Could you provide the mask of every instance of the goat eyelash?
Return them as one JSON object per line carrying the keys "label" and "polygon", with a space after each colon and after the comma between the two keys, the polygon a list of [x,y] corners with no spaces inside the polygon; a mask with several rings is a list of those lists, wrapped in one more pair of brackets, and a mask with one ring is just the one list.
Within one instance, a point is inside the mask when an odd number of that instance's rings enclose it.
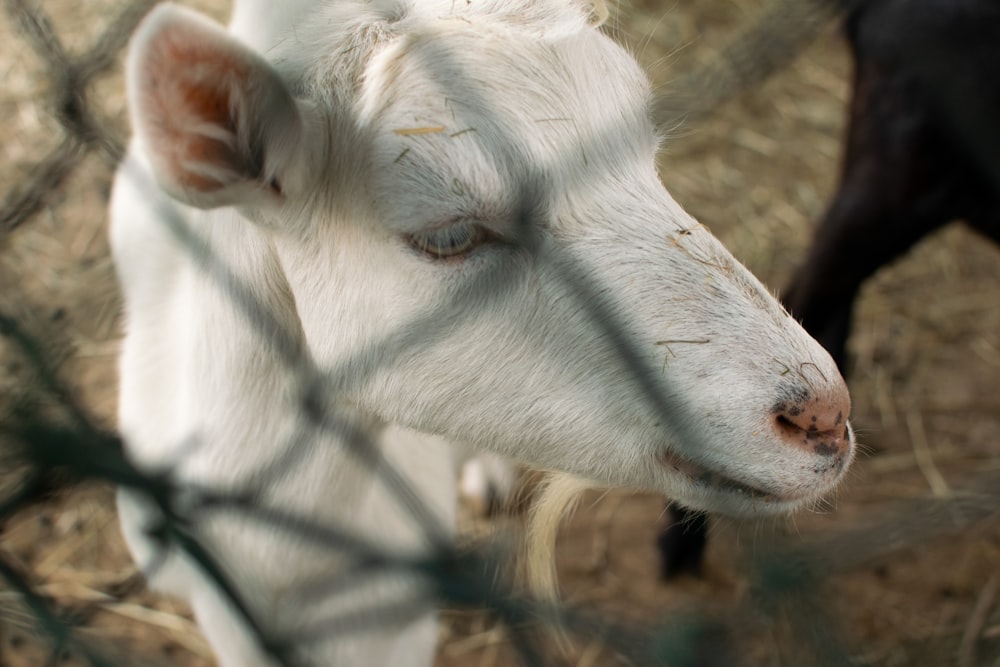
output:
{"label": "goat eyelash", "polygon": [[423,231],[412,234],[406,236],[409,245],[423,254],[433,259],[460,259],[482,245],[498,239],[495,234],[480,224],[463,221],[443,227]]}

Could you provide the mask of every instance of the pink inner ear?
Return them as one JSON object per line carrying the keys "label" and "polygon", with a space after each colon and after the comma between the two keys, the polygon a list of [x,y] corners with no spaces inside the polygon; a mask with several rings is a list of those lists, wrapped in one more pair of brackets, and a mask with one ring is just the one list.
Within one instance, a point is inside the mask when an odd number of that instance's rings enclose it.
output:
{"label": "pink inner ear", "polygon": [[236,182],[244,182],[259,179],[262,168],[262,155],[246,143],[254,134],[238,124],[249,116],[240,106],[251,103],[247,95],[253,84],[253,54],[242,53],[242,46],[230,43],[225,33],[211,34],[199,25],[177,23],[163,29],[149,44],[141,68],[139,113],[150,139],[150,147],[166,177],[182,189],[205,193],[212,193]]}

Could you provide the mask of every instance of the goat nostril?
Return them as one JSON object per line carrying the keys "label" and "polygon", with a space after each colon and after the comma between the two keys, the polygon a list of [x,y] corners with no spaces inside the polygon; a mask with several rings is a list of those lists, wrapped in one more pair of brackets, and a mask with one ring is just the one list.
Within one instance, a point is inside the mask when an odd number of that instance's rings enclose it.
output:
{"label": "goat nostril", "polygon": [[[843,421],[842,414],[829,418],[803,410],[791,411],[784,410],[775,414],[773,418],[776,431],[786,444],[805,449],[825,458],[842,455],[846,448],[850,447],[850,431],[846,426],[842,431],[839,426]],[[839,425],[833,428],[821,429],[817,424],[822,426],[824,422]]]}
{"label": "goat nostril", "polygon": [[775,422],[779,431],[787,436],[794,436],[803,433],[805,430],[784,414],[780,414],[775,417]]}

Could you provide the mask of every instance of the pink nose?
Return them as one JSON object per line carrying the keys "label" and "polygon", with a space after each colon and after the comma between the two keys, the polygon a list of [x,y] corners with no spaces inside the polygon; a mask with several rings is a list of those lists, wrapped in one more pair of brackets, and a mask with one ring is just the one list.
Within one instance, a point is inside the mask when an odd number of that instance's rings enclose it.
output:
{"label": "pink nose", "polygon": [[812,389],[797,388],[788,400],[779,401],[773,409],[775,427],[781,437],[788,445],[807,449],[815,454],[826,457],[842,456],[850,451],[851,445],[847,422],[850,411],[850,397],[842,380],[817,392]]}

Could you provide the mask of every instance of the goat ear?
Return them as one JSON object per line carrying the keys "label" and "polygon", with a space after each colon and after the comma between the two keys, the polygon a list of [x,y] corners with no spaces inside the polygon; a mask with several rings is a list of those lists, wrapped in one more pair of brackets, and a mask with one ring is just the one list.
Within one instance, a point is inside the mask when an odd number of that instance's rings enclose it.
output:
{"label": "goat ear", "polygon": [[299,110],[280,76],[262,57],[230,36],[222,27],[197,13],[166,3],[155,8],[137,30],[131,44],[127,64],[128,93],[133,129],[149,155],[155,176],[165,190],[184,203],[203,208],[232,205],[259,205],[282,200],[282,178],[288,170],[300,142],[302,122]]}

